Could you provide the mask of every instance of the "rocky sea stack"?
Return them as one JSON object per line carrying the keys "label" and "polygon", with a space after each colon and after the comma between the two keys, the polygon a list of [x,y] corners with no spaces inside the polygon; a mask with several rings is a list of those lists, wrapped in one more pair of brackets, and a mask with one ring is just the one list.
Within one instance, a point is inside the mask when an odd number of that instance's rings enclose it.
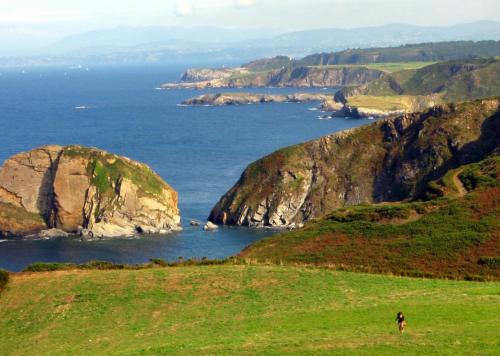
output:
{"label": "rocky sea stack", "polygon": [[97,149],[78,146],[46,146],[18,154],[6,160],[0,171],[0,235],[6,236],[47,235],[57,235],[57,233],[45,233],[49,229],[58,229],[62,233],[77,233],[91,237],[109,237],[131,235],[142,233],[164,233],[180,230],[180,220],[177,193],[146,165],[138,162]]}
{"label": "rocky sea stack", "polygon": [[407,114],[379,121],[373,124],[333,134],[316,140],[282,149],[251,164],[243,173],[240,179],[221,199],[212,211],[209,220],[219,224],[237,225],[261,227],[266,226],[296,226],[308,220],[321,217],[342,206],[406,200],[420,197],[428,187],[428,183],[443,176],[447,171],[463,164],[478,161],[498,152],[500,145],[500,99],[496,98],[454,105],[437,106],[422,113]]}

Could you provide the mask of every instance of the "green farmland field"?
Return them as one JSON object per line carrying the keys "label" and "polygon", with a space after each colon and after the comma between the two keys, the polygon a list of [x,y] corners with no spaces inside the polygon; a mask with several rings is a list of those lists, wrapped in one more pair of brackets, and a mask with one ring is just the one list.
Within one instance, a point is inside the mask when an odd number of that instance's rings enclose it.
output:
{"label": "green farmland field", "polygon": [[[103,271],[66,271],[14,274],[0,297],[0,355],[86,354],[137,355],[147,354],[216,355],[293,354],[297,355],[346,354],[387,354],[404,353],[409,355],[448,354],[493,354],[500,351],[500,283],[417,279],[378,275],[359,274],[304,267],[252,265],[225,265]],[[408,320],[407,332],[401,336],[398,332],[394,320],[396,313],[401,310],[405,312]]]}

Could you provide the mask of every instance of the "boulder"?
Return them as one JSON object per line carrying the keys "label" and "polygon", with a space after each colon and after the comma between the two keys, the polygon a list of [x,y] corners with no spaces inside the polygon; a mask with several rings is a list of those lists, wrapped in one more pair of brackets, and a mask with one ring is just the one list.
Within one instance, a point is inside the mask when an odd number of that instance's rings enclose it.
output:
{"label": "boulder", "polygon": [[205,224],[204,229],[206,231],[213,231],[218,229],[218,226],[210,221]]}
{"label": "boulder", "polygon": [[43,239],[47,239],[59,237],[68,237],[69,235],[68,233],[60,229],[53,228],[51,229],[43,230],[38,233],[37,236],[39,238]]}

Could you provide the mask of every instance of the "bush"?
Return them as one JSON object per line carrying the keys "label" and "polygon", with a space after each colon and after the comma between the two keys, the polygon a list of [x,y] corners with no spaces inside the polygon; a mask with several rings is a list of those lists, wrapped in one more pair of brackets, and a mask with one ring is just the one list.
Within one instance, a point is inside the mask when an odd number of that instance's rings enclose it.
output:
{"label": "bush", "polygon": [[479,260],[479,264],[484,265],[491,267],[497,268],[500,267],[500,257],[481,257]]}
{"label": "bush", "polygon": [[89,261],[88,263],[82,264],[78,266],[79,269],[83,269],[104,270],[108,270],[125,269],[126,267],[125,265],[121,264],[115,264],[111,262],[107,261]]}
{"label": "bush", "polygon": [[159,266],[164,267],[168,266],[169,264],[168,262],[162,259],[156,258],[151,258],[150,261],[152,263]]}
{"label": "bush", "polygon": [[468,165],[459,176],[460,179],[468,190],[472,190],[481,187],[496,187],[500,186],[499,181],[497,177],[500,172],[500,157],[496,156],[482,161],[478,163]]}
{"label": "bush", "polygon": [[76,269],[77,267],[78,266],[72,263],[50,263],[38,262],[29,265],[22,271],[27,272],[45,272],[50,271],[67,270]]}
{"label": "bush", "polygon": [[10,276],[9,272],[2,269],[0,269],[0,291],[4,289],[5,285],[8,283]]}

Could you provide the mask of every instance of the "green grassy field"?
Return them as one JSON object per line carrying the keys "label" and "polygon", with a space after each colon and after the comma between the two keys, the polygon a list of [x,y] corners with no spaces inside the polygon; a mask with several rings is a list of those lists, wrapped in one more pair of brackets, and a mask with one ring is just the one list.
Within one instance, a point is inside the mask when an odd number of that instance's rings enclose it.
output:
{"label": "green grassy field", "polygon": [[384,111],[393,111],[402,110],[410,112],[422,110],[428,107],[441,103],[441,101],[438,96],[420,96],[402,95],[382,96],[360,95],[348,97],[348,104],[357,107],[373,109]]}
{"label": "green grassy field", "polygon": [[415,61],[417,62],[404,62],[382,63],[358,64],[354,64],[350,65],[346,64],[337,65],[311,66],[318,68],[336,68],[349,67],[347,68],[354,67],[365,67],[370,69],[374,69],[382,71],[389,73],[392,73],[404,70],[412,70],[419,69],[436,63],[438,62],[421,62]]}
{"label": "green grassy field", "polygon": [[[297,354],[393,354],[400,351],[409,354],[493,354],[500,349],[500,283],[413,279],[388,276],[359,274],[311,268],[268,266],[198,266],[188,267],[111,271],[65,271],[14,275],[0,297],[0,355],[84,354],[199,354],[208,355]],[[394,320],[397,311],[405,311],[408,321],[407,333],[399,336]]]}

